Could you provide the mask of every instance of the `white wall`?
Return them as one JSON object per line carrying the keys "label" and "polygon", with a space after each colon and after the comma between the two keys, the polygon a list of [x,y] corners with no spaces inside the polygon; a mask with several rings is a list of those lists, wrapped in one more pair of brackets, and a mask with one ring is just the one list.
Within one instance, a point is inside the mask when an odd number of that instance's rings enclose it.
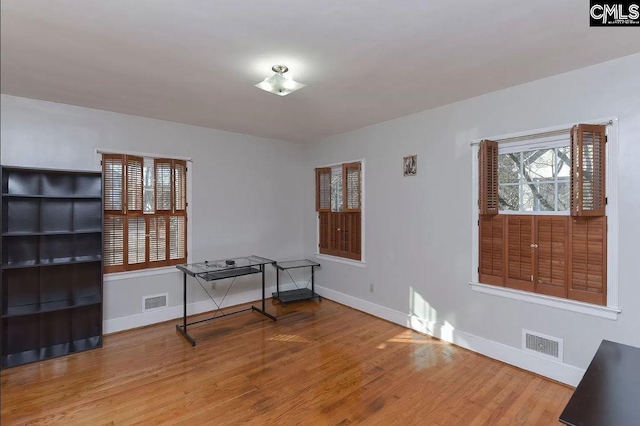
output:
{"label": "white wall", "polygon": [[[4,165],[66,169],[99,170],[100,166],[96,148],[153,153],[168,157],[177,156],[193,158],[190,200],[192,231],[189,236],[192,246],[191,259],[200,260],[255,254],[278,260],[298,258],[302,255],[302,186],[300,182],[302,147],[292,143],[254,137],[175,123],[72,106],[2,95],[1,100],[1,158]],[[168,292],[171,306],[182,305],[182,276],[176,271],[169,274],[104,282],[104,320],[116,320],[140,314],[142,310],[142,296]],[[259,280],[255,276],[242,278],[234,285],[231,294],[259,288]],[[193,301],[209,299],[200,287],[191,281]],[[275,285],[273,268],[268,266],[267,283]],[[121,321],[117,324],[142,324],[137,322]]]}
{"label": "white wall", "polygon": [[[306,147],[304,224],[305,254],[312,257],[316,250],[316,214],[314,210],[314,167],[363,157],[366,162],[366,267],[362,268],[324,261],[317,275],[320,286],[357,298],[345,298],[363,306],[371,306],[368,302],[406,314],[412,313],[455,330],[517,348],[521,347],[521,329],[525,328],[565,339],[565,363],[586,369],[602,338],[640,346],[640,228],[637,223],[640,201],[640,61],[639,54],[497,92],[328,138]],[[471,150],[468,144],[474,139],[606,117],[619,116],[620,188],[619,304],[622,312],[615,321],[475,292],[469,286],[472,250],[471,199]],[[402,157],[410,154],[418,154],[418,176],[402,177]],[[370,283],[374,284],[374,294],[369,291]],[[473,341],[465,344],[473,349]]]}
{"label": "white wall", "polygon": [[[313,169],[317,166],[361,158],[366,160],[366,268],[324,261],[315,278],[330,296],[345,295],[344,301],[377,312],[390,312],[389,316],[412,314],[458,332],[458,343],[489,354],[485,347],[519,348],[522,327],[565,339],[565,363],[585,369],[603,337],[640,346],[640,270],[639,253],[640,229],[634,221],[640,209],[640,169],[636,168],[640,158],[640,55],[636,55],[490,94],[343,134],[303,147],[294,144],[144,118],[2,95],[1,157],[3,164],[53,168],[98,169],[95,147],[193,157],[192,238],[194,259],[216,258],[253,253],[280,260],[313,256],[316,250],[316,223]],[[619,292],[621,315],[614,321],[474,292],[468,284],[471,261],[471,139],[606,117],[619,116],[620,180],[620,224]],[[181,303],[180,275],[174,274],[105,282],[105,320],[119,320],[141,312],[141,295],[169,292],[173,307]],[[402,156],[418,153],[418,177],[402,177]],[[235,290],[242,291],[257,287],[250,279]],[[201,289],[192,300],[206,300]],[[273,284],[273,271],[267,279]],[[376,292],[368,292],[372,283]]]}

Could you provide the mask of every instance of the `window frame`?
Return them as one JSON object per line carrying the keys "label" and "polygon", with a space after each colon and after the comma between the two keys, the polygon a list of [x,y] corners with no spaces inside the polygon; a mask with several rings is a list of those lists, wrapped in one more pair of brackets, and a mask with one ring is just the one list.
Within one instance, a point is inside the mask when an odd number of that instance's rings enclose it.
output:
{"label": "window frame", "polygon": [[[155,153],[138,152],[96,148],[95,151],[95,160],[98,170],[102,171],[102,158],[103,154],[127,155],[155,159],[164,159],[169,158],[186,162],[186,208],[184,214],[187,218],[191,217],[192,211],[192,189],[193,161],[191,157],[177,156]],[[173,264],[168,266],[160,266],[116,272],[103,273],[105,282],[110,281],[124,280],[143,277],[176,273],[179,272]],[[187,254],[186,263],[192,262],[192,220],[186,220],[186,248]],[[140,216],[145,217],[149,217],[159,214],[166,213],[170,215],[169,212],[156,212],[152,213],[141,213]]]}
{"label": "window frame", "polygon": [[[328,168],[330,169],[337,166],[341,166],[345,164],[360,163],[360,210],[361,232],[361,239],[360,243],[361,247],[360,260],[351,259],[343,257],[320,253],[319,249],[320,239],[320,216],[318,211],[314,210],[316,221],[316,231],[315,252],[314,254],[317,259],[330,261],[358,267],[365,267],[366,263],[365,224],[366,217],[365,212],[365,180],[365,158],[320,165],[313,168],[315,169]],[[318,195],[316,194],[315,175],[314,176],[314,200],[317,200]]]}
{"label": "window frame", "polygon": [[[472,177],[471,181],[472,189],[471,205],[472,245],[471,277],[469,284],[473,290],[483,293],[587,314],[608,319],[615,320],[620,312],[618,295],[619,287],[618,275],[619,271],[618,261],[619,239],[619,168],[618,164],[619,136],[618,116],[589,120],[577,120],[571,123],[555,126],[473,140],[471,144]],[[568,136],[574,123],[595,124],[608,123],[608,140],[606,146],[606,168],[605,185],[607,197],[606,214],[608,223],[607,236],[607,274],[606,305],[601,306],[583,302],[487,284],[479,282],[479,229],[478,225],[479,209],[478,203],[479,189],[479,166],[478,162],[479,142],[485,139],[498,140],[531,136],[538,134],[566,130]],[[499,211],[500,215],[569,215],[569,212],[519,212]],[[509,149],[521,150],[520,146],[533,145],[533,140],[524,142],[509,142]],[[542,144],[543,138],[538,138],[542,143],[537,149],[545,148]]]}

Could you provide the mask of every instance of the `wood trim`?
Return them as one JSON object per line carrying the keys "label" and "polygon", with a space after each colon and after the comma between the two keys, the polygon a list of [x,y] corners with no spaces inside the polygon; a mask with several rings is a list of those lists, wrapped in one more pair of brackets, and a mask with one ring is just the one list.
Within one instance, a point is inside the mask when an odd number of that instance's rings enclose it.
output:
{"label": "wood trim", "polygon": [[[328,168],[315,168],[316,174],[316,212],[331,212],[331,168],[327,167]],[[320,187],[321,177],[324,173],[329,175],[329,196],[328,207],[324,208],[321,208],[321,203],[320,199],[321,189]]]}
{"label": "wood trim", "polygon": [[499,213],[498,184],[498,142],[487,140],[483,140],[480,144],[478,153],[479,157],[479,215],[495,215]]}

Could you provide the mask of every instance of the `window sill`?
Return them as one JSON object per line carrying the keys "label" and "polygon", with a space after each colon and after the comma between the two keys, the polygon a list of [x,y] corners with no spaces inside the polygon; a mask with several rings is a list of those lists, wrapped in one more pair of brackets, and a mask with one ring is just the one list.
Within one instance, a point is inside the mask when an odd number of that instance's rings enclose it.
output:
{"label": "window sill", "polygon": [[621,310],[616,308],[594,305],[577,301],[538,294],[507,288],[484,284],[480,283],[470,282],[472,289],[479,292],[492,295],[543,305],[599,317],[612,320],[617,320],[617,317]]}
{"label": "window sill", "polygon": [[333,256],[317,253],[314,255],[317,259],[335,262],[363,268],[367,265],[365,261],[360,261]]}
{"label": "window sill", "polygon": [[104,282],[131,279],[152,276],[158,275],[162,275],[181,272],[174,266],[167,266],[165,267],[161,267],[150,269],[135,271],[120,272],[114,273],[104,274]]}

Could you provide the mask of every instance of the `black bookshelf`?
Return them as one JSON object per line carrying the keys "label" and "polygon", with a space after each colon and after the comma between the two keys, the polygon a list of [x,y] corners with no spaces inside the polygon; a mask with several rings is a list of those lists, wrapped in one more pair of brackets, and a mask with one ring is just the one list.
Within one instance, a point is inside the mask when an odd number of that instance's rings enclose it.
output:
{"label": "black bookshelf", "polygon": [[2,228],[1,313],[1,366],[6,368],[65,355],[102,346],[102,301],[103,295],[102,228],[103,224],[102,177],[101,172],[88,172],[36,169],[2,166]]}

